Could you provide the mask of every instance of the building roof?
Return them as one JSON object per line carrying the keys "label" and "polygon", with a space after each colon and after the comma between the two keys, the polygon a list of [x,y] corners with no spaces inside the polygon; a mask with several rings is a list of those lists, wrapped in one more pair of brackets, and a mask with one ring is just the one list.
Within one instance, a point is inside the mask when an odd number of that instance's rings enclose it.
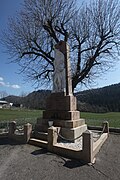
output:
{"label": "building roof", "polygon": [[7,103],[9,102],[5,101],[0,100],[0,104],[9,104]]}

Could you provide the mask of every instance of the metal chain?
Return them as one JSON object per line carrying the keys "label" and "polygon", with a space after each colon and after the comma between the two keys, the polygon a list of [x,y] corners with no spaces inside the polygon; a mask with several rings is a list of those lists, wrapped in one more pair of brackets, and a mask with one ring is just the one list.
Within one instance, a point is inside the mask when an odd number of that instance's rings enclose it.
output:
{"label": "metal chain", "polygon": [[[56,131],[55,131],[60,138],[67,141],[73,142],[73,141],[78,139],[83,136],[82,135],[82,134],[79,136],[73,139],[68,139],[64,137],[59,133]],[[105,125],[104,124],[103,129],[98,139],[97,140],[100,138],[103,133],[105,129]],[[95,137],[94,136],[94,138],[95,138]]]}
{"label": "metal chain", "polygon": [[[101,137],[104,132],[105,128],[105,124],[104,123],[103,129],[100,134],[96,141]],[[96,138],[94,135],[93,138]]]}
{"label": "metal chain", "polygon": [[67,141],[73,142],[75,140],[79,139],[82,135],[82,134],[79,136],[73,139],[68,139],[64,137],[56,131],[55,131],[60,138]]}
{"label": "metal chain", "polygon": [[20,132],[24,130],[24,128],[18,129],[20,128],[16,128],[16,130]]}

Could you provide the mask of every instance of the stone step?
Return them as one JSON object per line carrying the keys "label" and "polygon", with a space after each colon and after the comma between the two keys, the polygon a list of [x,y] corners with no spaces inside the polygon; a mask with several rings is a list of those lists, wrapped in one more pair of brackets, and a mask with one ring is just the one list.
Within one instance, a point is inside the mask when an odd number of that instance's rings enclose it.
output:
{"label": "stone step", "polygon": [[40,147],[44,148],[48,148],[47,147],[48,142],[46,141],[45,141],[38,139],[34,138],[30,138],[29,143],[29,144]]}
{"label": "stone step", "polygon": [[78,111],[64,111],[50,110],[45,110],[47,111],[43,111],[43,119],[53,119],[58,120],[56,119],[65,120],[75,120],[80,118],[80,112]]}
{"label": "stone step", "polygon": [[48,125],[39,124],[35,124],[35,131],[43,132],[47,132],[48,130]]}
{"label": "stone step", "polygon": [[48,119],[38,118],[37,119],[37,123],[35,124],[39,124],[46,125],[48,124]]}
{"label": "stone step", "polygon": [[85,119],[80,119],[76,120],[54,120],[54,121],[53,125],[57,127],[69,128],[73,128],[84,125],[85,123]]}
{"label": "stone step", "polygon": [[34,131],[34,138],[42,140],[47,141],[47,139],[48,133],[44,132]]}
{"label": "stone step", "polygon": [[61,128],[60,133],[64,138],[69,139],[75,139],[81,136],[83,132],[85,132],[87,129],[87,125],[85,124],[80,126],[79,126],[75,128]]}

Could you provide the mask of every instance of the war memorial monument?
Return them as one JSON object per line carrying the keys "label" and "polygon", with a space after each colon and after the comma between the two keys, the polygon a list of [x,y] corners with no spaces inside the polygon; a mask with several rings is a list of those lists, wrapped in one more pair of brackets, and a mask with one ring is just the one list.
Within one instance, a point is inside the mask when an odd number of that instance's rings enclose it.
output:
{"label": "war memorial monument", "polygon": [[69,47],[67,43],[63,41],[61,41],[56,45],[55,46],[55,55],[54,66],[55,68],[53,76],[53,90],[50,96],[47,100],[46,105],[46,109],[43,113],[43,120],[40,120],[36,126],[39,130],[43,130],[46,131],[48,127],[48,123],[49,121],[53,121],[53,125],[56,127],[61,127],[60,134],[66,138],[71,139],[75,139],[79,136],[85,131],[87,130],[87,126],[84,119],[80,119],[80,113],[77,109],[76,97],[73,95],[72,90],[72,86],[71,71],[70,64]]}
{"label": "war memorial monument", "polygon": [[[64,41],[60,41],[59,43],[55,45],[55,58],[54,63],[53,84],[53,88],[52,92],[48,98],[46,102],[46,108],[43,112],[43,117],[37,119],[37,123],[35,125],[34,129],[32,129],[32,125],[28,123],[28,124],[24,125],[24,130],[23,135],[20,136],[16,134],[16,122],[11,122],[9,126],[9,132],[8,137],[14,140],[20,140],[25,143],[27,143],[45,148],[49,151],[60,155],[75,159],[82,160],[88,163],[93,163],[95,155],[98,153],[101,147],[106,140],[108,136],[109,132],[109,126],[108,122],[104,122],[99,133],[97,133],[97,138],[92,136],[96,134],[87,128],[87,125],[85,124],[85,120],[80,118],[80,113],[77,109],[77,105],[76,98],[72,92],[72,83],[71,74],[69,48],[68,44]],[[61,147],[60,138],[70,142],[68,143],[73,145],[71,147],[65,146],[65,142]],[[80,139],[80,146],[76,149],[75,147],[78,141]]]}

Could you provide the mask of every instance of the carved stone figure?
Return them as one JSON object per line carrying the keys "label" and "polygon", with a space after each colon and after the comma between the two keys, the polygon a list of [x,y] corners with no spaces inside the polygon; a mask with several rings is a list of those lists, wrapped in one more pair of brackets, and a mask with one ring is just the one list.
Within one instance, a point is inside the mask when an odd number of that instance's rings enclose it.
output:
{"label": "carved stone figure", "polygon": [[54,64],[55,70],[53,76],[53,92],[61,92],[65,91],[66,84],[65,75],[65,69],[64,54],[60,51],[58,50],[60,49],[55,49],[55,59]]}

